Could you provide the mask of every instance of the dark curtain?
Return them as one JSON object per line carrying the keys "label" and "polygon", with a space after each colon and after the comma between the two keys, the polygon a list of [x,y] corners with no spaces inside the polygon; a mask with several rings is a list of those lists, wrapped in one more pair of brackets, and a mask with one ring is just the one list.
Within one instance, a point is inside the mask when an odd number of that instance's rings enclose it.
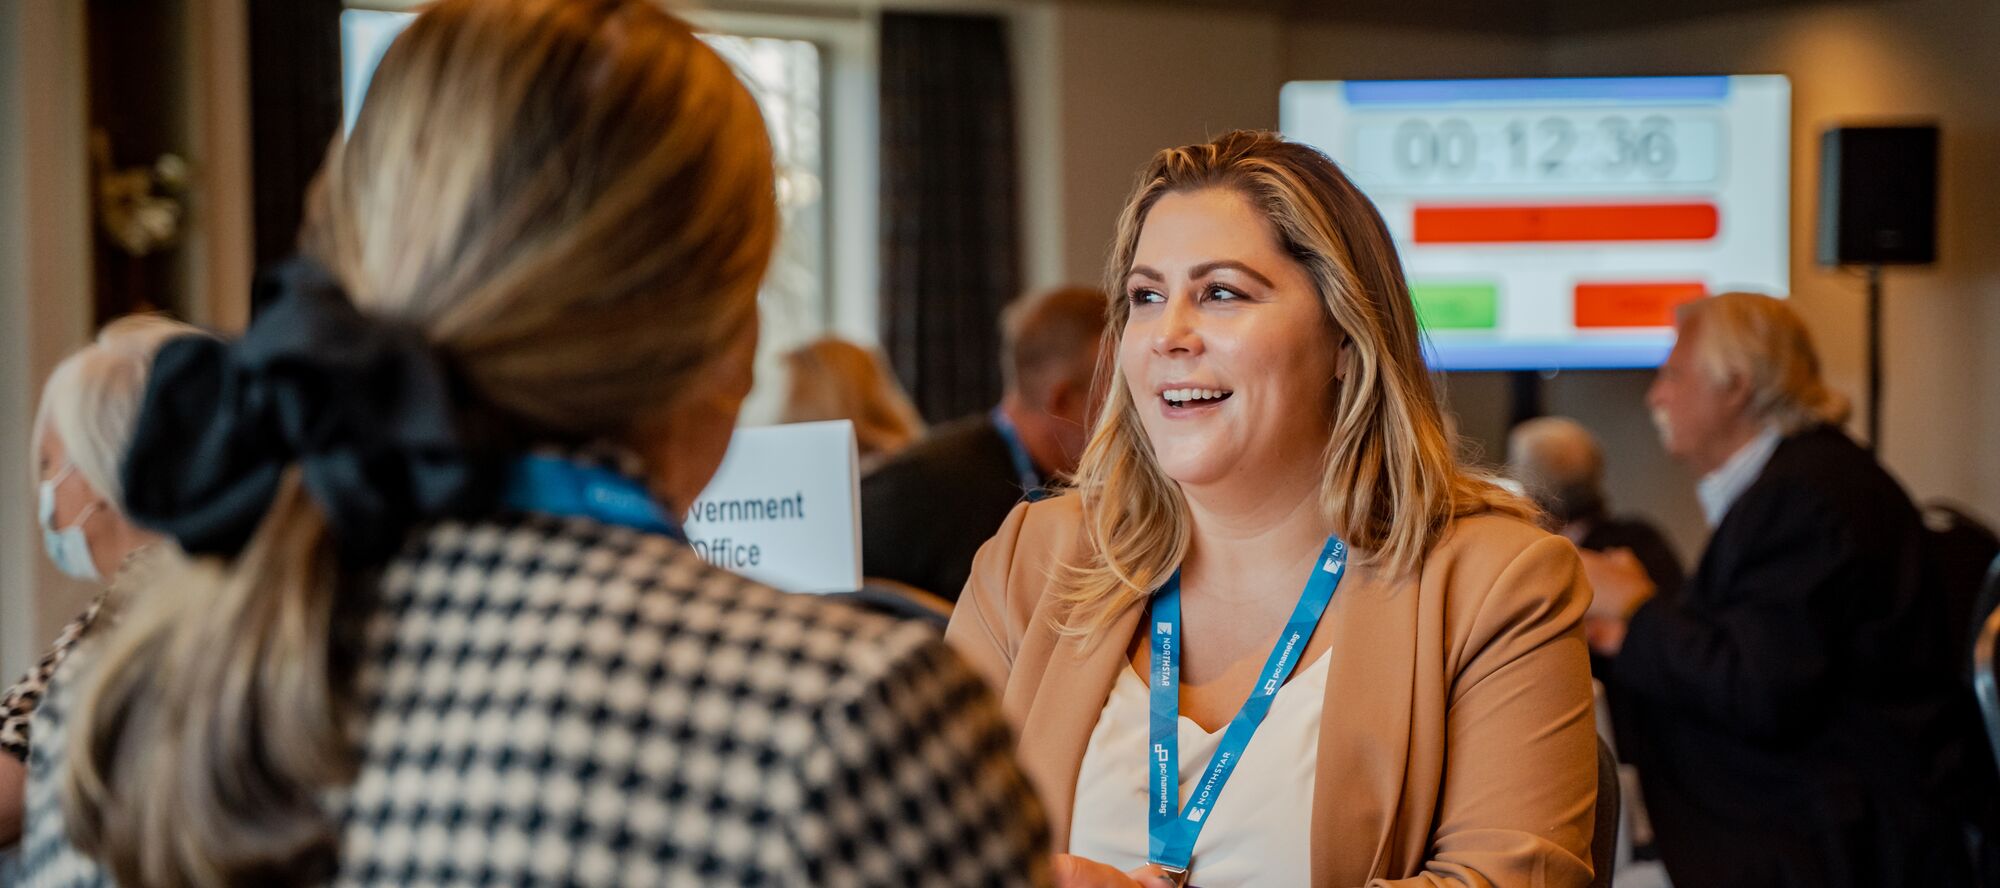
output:
{"label": "dark curtain", "polygon": [[321,163],[341,121],[341,66],[339,21],[343,6],[341,0],[243,0],[247,5],[252,151],[254,258],[259,267],[293,252],[303,215],[305,190]]}
{"label": "dark curtain", "polygon": [[[94,189],[102,185],[107,174],[125,180],[168,155],[190,157],[187,127],[176,97],[187,68],[183,45],[188,13],[183,4],[160,3],[155,0],[90,0],[87,6],[88,108]],[[105,207],[93,190],[92,212],[95,231],[93,257],[96,326],[128,313],[165,310],[185,315],[188,305],[181,290],[185,260],[184,239],[150,246],[136,253],[111,235]],[[188,195],[177,186],[166,186],[155,173],[153,196],[170,195],[185,209]]]}
{"label": "dark curtain", "polygon": [[1001,308],[1015,296],[1019,283],[1016,150],[1010,66],[1003,23],[997,17],[884,12],[881,19],[880,70],[882,297],[884,345],[898,374],[927,420],[940,421],[986,409],[997,402],[1001,391],[997,322]]}

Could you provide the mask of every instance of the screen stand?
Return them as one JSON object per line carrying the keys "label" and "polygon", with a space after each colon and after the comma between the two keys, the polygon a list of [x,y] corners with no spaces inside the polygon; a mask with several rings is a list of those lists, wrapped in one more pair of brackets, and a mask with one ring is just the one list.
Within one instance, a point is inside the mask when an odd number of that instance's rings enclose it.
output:
{"label": "screen stand", "polygon": [[1882,330],[1882,265],[1870,263],[1867,267],[1868,359],[1867,396],[1868,424],[1868,450],[1880,456],[1881,426],[1880,420],[1882,368],[1881,348]]}
{"label": "screen stand", "polygon": [[1509,372],[1511,397],[1509,430],[1528,420],[1544,416],[1544,410],[1541,371],[1519,370]]}

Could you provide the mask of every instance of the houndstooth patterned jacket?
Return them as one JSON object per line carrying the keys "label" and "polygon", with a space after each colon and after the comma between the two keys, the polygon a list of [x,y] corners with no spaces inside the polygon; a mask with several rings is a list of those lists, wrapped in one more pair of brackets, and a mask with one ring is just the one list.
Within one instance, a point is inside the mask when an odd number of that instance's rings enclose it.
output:
{"label": "houndstooth patterned jacket", "polygon": [[[327,801],[343,829],[337,886],[716,885],[876,886],[1045,884],[1047,875],[1045,823],[1037,803],[1010,756],[1011,739],[989,692],[930,629],[763,587],[716,569],[671,539],[578,518],[516,515],[488,522],[437,525],[388,567],[366,637],[360,777]],[[110,880],[65,842],[58,799],[64,726],[94,644],[87,641],[58,673],[34,724],[22,874],[30,886],[104,885]]]}

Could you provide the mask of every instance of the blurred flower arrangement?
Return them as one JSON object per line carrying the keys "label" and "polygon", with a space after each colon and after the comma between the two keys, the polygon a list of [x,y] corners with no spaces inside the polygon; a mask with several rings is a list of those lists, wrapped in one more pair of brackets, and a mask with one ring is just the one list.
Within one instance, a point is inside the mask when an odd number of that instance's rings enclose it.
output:
{"label": "blurred flower arrangement", "polygon": [[147,166],[115,168],[109,134],[100,128],[92,131],[91,151],[98,222],[106,236],[123,251],[133,257],[143,257],[175,245],[180,239],[186,214],[186,199],[189,183],[189,166],[183,158],[173,153],[163,154]]}

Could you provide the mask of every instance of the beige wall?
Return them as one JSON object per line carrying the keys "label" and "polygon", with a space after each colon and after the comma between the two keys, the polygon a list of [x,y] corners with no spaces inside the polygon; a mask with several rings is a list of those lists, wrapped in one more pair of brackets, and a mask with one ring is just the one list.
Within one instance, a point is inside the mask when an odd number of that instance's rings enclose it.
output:
{"label": "beige wall", "polygon": [[[2000,361],[1985,344],[2000,338],[2000,120],[2000,6],[1986,0],[1908,0],[1747,15],[1636,33],[1569,39],[1550,45],[1547,71],[1558,74],[1772,72],[1790,75],[1794,92],[1792,292],[1819,345],[1830,381],[1859,402],[1865,394],[1865,302],[1860,278],[1813,264],[1819,133],[1833,124],[1912,116],[1936,118],[1943,125],[1940,263],[1930,269],[1891,270],[1887,277],[1883,428],[1885,461],[1918,499],[1947,498],[1970,504],[1989,519],[2000,519],[2000,466],[1991,443],[2000,431]],[[1858,409],[1852,429],[1864,428],[1865,418]]]}
{"label": "beige wall", "polygon": [[247,5],[229,0],[181,0],[187,5],[183,48],[190,71],[181,86],[182,113],[189,136],[188,155],[197,165],[189,211],[191,221],[184,246],[188,321],[227,330],[241,330],[248,322],[254,246],[252,214],[247,28]]}
{"label": "beige wall", "polygon": [[1276,128],[1278,87],[1282,82],[1280,20],[1270,13],[1232,14],[1142,4],[1070,4],[1058,8],[1057,54],[1060,128],[1047,136],[1061,141],[1060,175],[1066,231],[1063,266],[1072,280],[1098,282],[1117,217],[1141,166],[1158,149],[1196,142],[1236,128]]}
{"label": "beige wall", "polygon": [[[1984,346],[2000,332],[2000,100],[2000,7],[1989,0],[1912,0],[1739,15],[1663,28],[1552,40],[1375,26],[1289,23],[1267,11],[1169,7],[1151,3],[1024,0],[794,0],[787,9],[826,8],[851,17],[892,5],[999,12],[1011,18],[1020,95],[1026,261],[1031,284],[1098,279],[1113,224],[1137,170],[1151,152],[1239,127],[1276,127],[1278,89],[1285,80],[1575,74],[1784,73],[1793,77],[1797,150],[1793,178],[1793,256],[1796,297],[1822,346],[1833,383],[1859,399],[1863,381],[1863,306],[1859,281],[1813,267],[1811,245],[1819,131],[1829,123],[1884,114],[1936,116],[1945,124],[1944,261],[1933,269],[1889,274],[1887,462],[1920,498],[1952,496],[2000,519],[2000,465],[1986,444],[2000,434],[2000,355]],[[0,666],[24,662],[23,619],[37,638],[52,631],[66,600],[32,614],[21,590],[45,572],[32,531],[32,492],[9,466],[23,464],[33,380],[82,336],[80,308],[47,294],[83,282],[81,210],[67,208],[59,197],[83,186],[69,152],[80,152],[81,78],[56,75],[82,51],[79,15],[57,0],[1,4],[0,187],[0,429],[0,513]],[[1544,383],[1547,408],[1590,422],[1607,441],[1615,502],[1659,517],[1690,556],[1704,535],[1686,475],[1664,461],[1641,406],[1646,372],[1567,373]],[[1507,387],[1502,376],[1460,373],[1447,385],[1463,430],[1496,458],[1506,419]],[[206,63],[226,70],[237,62],[217,52]],[[54,34],[57,40],[21,41],[21,34]]]}
{"label": "beige wall", "polygon": [[[19,419],[30,411],[26,381],[32,376],[30,320],[21,294],[26,287],[21,239],[25,221],[22,192],[27,177],[20,138],[0,136],[0,429],[14,428],[0,438],[0,464],[26,460],[27,435],[19,429]],[[26,652],[32,644],[33,612],[29,591],[34,583],[34,551],[25,544],[32,527],[24,510],[17,507],[0,510],[0,681],[9,681],[27,661]],[[19,5],[0,5],[0,134],[19,133],[24,112],[22,24],[23,10]],[[28,480],[17,473],[11,478],[0,473],[0,504],[22,503],[28,493]]]}
{"label": "beige wall", "polygon": [[[2000,6],[1985,0],[1908,0],[1726,16],[1676,26],[1542,40],[1332,25],[1288,29],[1286,78],[1784,73],[1793,79],[1795,128],[1792,185],[1792,270],[1794,298],[1819,343],[1830,382],[1860,403],[1865,393],[1865,302],[1859,277],[1815,266],[1813,253],[1820,131],[1831,125],[1893,117],[1932,117],[1944,124],[1941,262],[1935,268],[1892,270],[1887,277],[1884,434],[1886,462],[1919,499],[1950,498],[2000,520],[2000,466],[1987,443],[2000,433],[2000,357],[1983,344],[2000,336],[2000,123]],[[1565,373],[1544,383],[1545,407],[1590,423],[1606,440],[1615,505],[1657,516],[1689,557],[1698,552],[1705,533],[1686,473],[1666,464],[1641,405],[1649,374],[1638,372]],[[1464,431],[1498,457],[1506,419],[1506,380],[1484,374],[1458,374],[1448,385]],[[1852,431],[1865,427],[1858,408]]]}
{"label": "beige wall", "polygon": [[36,515],[36,486],[29,470],[31,421],[40,381],[61,356],[81,343],[87,334],[90,298],[90,236],[86,197],[83,15],[81,5],[63,0],[22,0],[0,5],[0,673],[7,684],[33,661],[39,648],[79,609],[92,590],[61,578],[42,555]]}
{"label": "beige wall", "polygon": [[1401,27],[1320,23],[1289,26],[1285,30],[1283,80],[1405,79],[1520,76],[1537,72],[1542,64],[1543,47],[1538,40],[1508,35],[1447,32]]}
{"label": "beige wall", "polygon": [[[1795,131],[1792,250],[1795,297],[1821,345],[1831,382],[1860,402],[1864,383],[1864,305],[1860,280],[1812,264],[1818,133],[1830,123],[1888,114],[1938,116],[1945,126],[1944,260],[1935,269],[1890,271],[1885,410],[1886,461],[1919,499],[1952,497],[2000,520],[2000,463],[1982,443],[2000,435],[2000,357],[1980,345],[2000,332],[2000,176],[2000,59],[2000,6],[1985,0],[1918,0],[1736,15],[1662,28],[1552,39],[1364,25],[1285,22],[1273,13],[1088,1],[1032,4],[1035,26],[1015,29],[1017,55],[1025,69],[1023,107],[1044,103],[1022,119],[1027,193],[1040,196],[1040,210],[1028,213],[1030,280],[1044,284],[1056,268],[1072,280],[1097,281],[1115,217],[1138,169],[1152,151],[1240,127],[1275,127],[1277,91],[1285,80],[1684,73],[1785,73],[1793,78]],[[1588,422],[1605,439],[1614,505],[1655,517],[1690,559],[1707,536],[1688,476],[1661,452],[1642,403],[1650,372],[1566,372],[1543,382],[1544,407]],[[1455,374],[1446,382],[1450,403],[1473,447],[1501,458],[1509,404],[1507,379],[1498,374]]]}
{"label": "beige wall", "polygon": [[[31,459],[30,429],[41,381],[60,358],[84,343],[90,332],[92,239],[85,146],[87,69],[84,4],[65,0],[22,0],[0,4],[0,675],[3,682],[26,667],[96,590],[60,576],[43,556],[35,518],[36,490],[27,470]],[[183,55],[190,69],[175,98],[190,139],[185,151],[194,172],[182,292],[188,294],[190,319],[227,329],[240,328],[247,316],[251,256],[247,70],[242,3],[228,0],[181,0],[187,8]]]}

